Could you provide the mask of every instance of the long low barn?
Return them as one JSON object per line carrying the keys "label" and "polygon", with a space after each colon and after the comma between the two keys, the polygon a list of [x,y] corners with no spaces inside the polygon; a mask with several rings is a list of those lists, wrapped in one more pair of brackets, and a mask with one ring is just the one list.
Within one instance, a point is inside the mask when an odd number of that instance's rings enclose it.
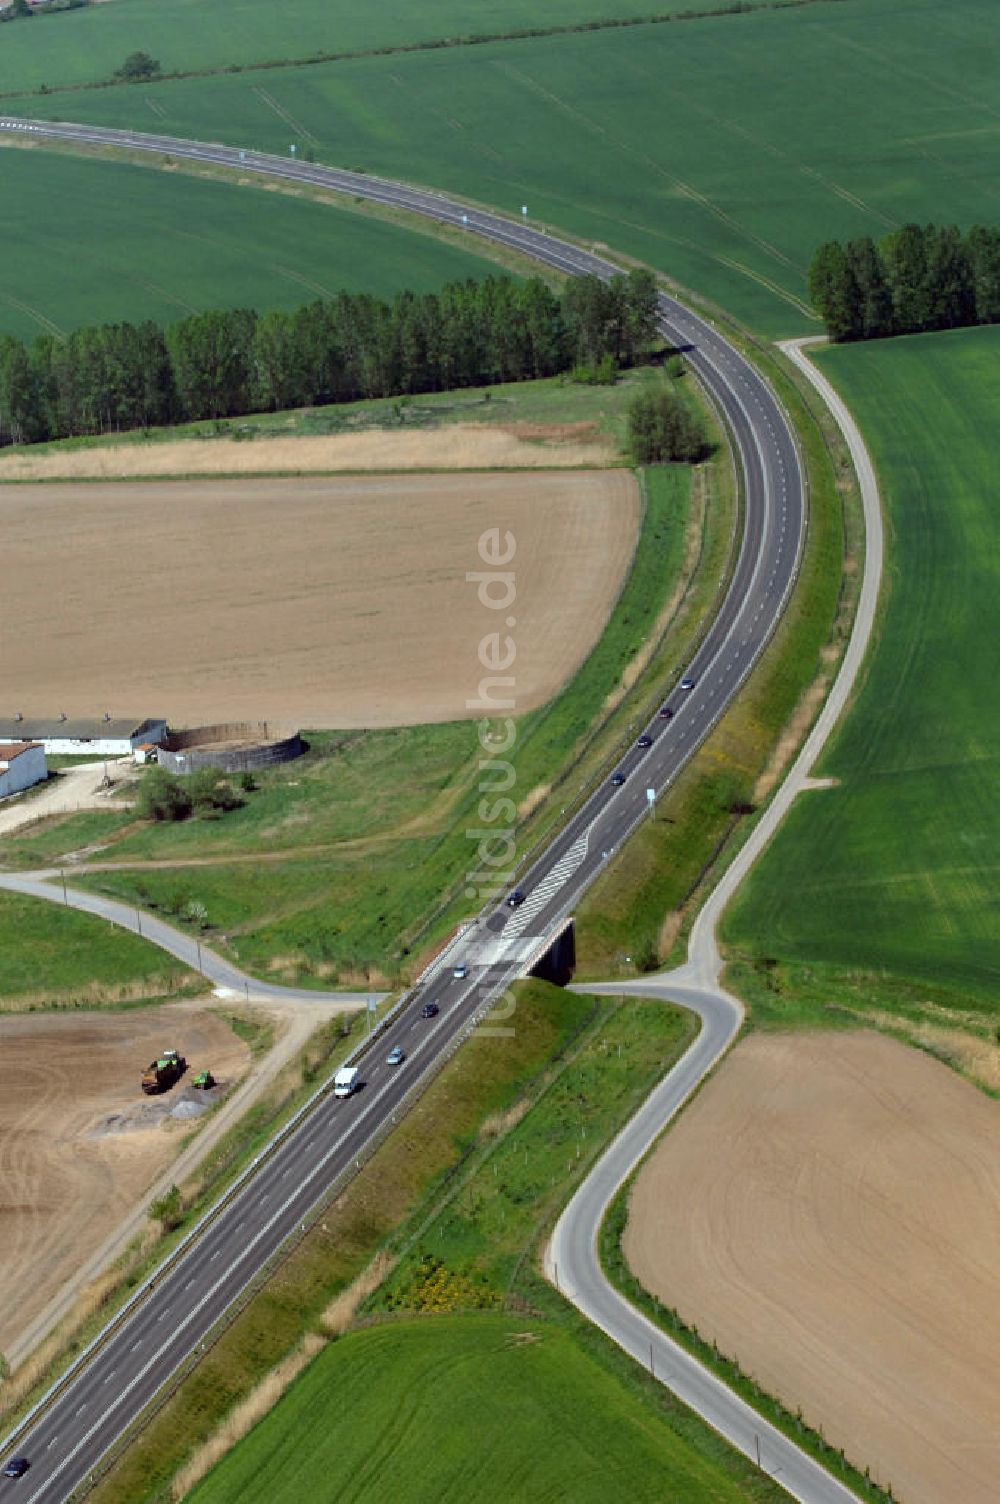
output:
{"label": "long low barn", "polygon": [[33,720],[16,717],[8,721],[0,720],[0,741],[41,743],[46,753],[52,755],[90,755],[106,756],[129,755],[142,743],[163,744],[167,735],[167,723],[161,719],[136,720],[106,716],[95,720],[79,720],[60,717],[50,720]]}

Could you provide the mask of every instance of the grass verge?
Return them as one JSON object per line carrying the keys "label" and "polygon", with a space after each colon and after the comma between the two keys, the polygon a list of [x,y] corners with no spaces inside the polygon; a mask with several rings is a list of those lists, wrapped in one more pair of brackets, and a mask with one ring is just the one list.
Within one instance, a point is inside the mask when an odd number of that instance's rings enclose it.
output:
{"label": "grass verge", "polygon": [[[31,445],[24,453],[40,457],[94,450],[146,448],[197,440],[212,457],[213,473],[224,473],[225,465],[214,458],[234,445],[275,438],[315,438],[367,432],[429,432],[464,423],[486,428],[526,425],[544,439],[546,429],[578,424],[614,440],[622,453],[617,463],[626,464],[627,407],[639,388],[658,377],[654,366],[623,371],[613,384],[593,386],[574,382],[566,375],[538,380],[400,397],[381,398],[186,423],[113,434],[80,436]],[[85,759],[49,759],[49,767],[67,766]]]}
{"label": "grass verge", "polygon": [[0,1013],[136,1005],[188,994],[203,984],[195,974],[154,946],[98,918],[9,891],[0,891]]}
{"label": "grass verge", "polygon": [[644,823],[577,907],[579,976],[625,976],[654,969],[678,950],[702,895],[745,838],[820,707],[845,644],[854,607],[858,557],[862,546],[856,489],[844,447],[818,400],[761,347],[745,345],[777,390],[794,424],[808,481],[809,523],[798,581],[783,619],[745,689],[666,795],[658,801],[656,818]]}

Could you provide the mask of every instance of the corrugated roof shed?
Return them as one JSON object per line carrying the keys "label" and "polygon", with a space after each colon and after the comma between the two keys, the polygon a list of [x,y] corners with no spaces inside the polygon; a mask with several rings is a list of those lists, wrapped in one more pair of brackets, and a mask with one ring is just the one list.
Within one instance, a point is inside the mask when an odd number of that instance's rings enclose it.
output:
{"label": "corrugated roof shed", "polygon": [[0,721],[0,739],[43,741],[47,739],[64,738],[80,740],[129,739],[150,725],[148,721],[138,722],[134,719],[63,719],[56,718],[49,720],[37,720],[31,719]]}

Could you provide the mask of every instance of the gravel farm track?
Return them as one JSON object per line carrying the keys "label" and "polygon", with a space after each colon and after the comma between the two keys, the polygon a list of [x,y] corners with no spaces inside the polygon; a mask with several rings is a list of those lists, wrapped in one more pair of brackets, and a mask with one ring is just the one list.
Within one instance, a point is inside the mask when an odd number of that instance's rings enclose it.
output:
{"label": "gravel farm track", "polygon": [[[804,497],[797,453],[782,410],[756,371],[705,321],[661,294],[661,328],[668,339],[687,350],[689,362],[724,415],[744,477],[744,528],[733,578],[688,665],[696,692],[680,698],[676,716],[648,752],[635,750],[622,763],[631,780],[621,790],[598,789],[520,878],[530,897],[522,909],[492,908],[442,956],[430,974],[442,1011],[431,1030],[419,1026],[419,989],[402,1000],[373,1051],[359,1056],[369,1086],[357,1104],[322,1102],[213,1219],[191,1246],[73,1368],[58,1388],[9,1441],[38,1459],[22,1498],[29,1504],[56,1504],[84,1482],[125,1427],[137,1418],[253,1275],[326,1194],[337,1174],[347,1172],[375,1129],[405,1103],[407,1085],[382,1070],[383,1051],[389,1043],[407,1043],[411,1086],[430,1073],[558,931],[580,896],[647,812],[643,788],[661,789],[674,778],[732,701],[770,637],[794,583],[804,527]],[[280,174],[394,204],[499,240],[562,270],[608,276],[615,267],[593,254],[519,224],[404,185],[196,142],[71,126],[0,120],[1,128],[190,157],[249,171]],[[718,1016],[633,1121],[649,1131],[631,1145],[640,1156],[679,1103],[658,1110],[679,1072],[685,1097],[725,1050],[739,1024],[739,1005],[718,990],[719,959],[713,935],[716,913],[751,858],[752,837],[696,925],[685,983],[664,981],[664,990]],[[840,1504],[852,1497],[845,1487],[780,1433],[757,1422],[768,1443],[768,1469],[804,1504]],[[617,1140],[561,1220],[555,1235],[586,1263],[605,1203],[596,1193],[602,1174],[615,1184]],[[754,1456],[754,1415],[735,1395],[699,1371],[712,1393],[710,1404],[691,1401],[735,1446]],[[626,1304],[621,1319],[604,1283],[605,1315],[594,1311],[594,1283],[586,1282],[577,1302],[630,1351],[635,1349],[628,1326],[639,1318]],[[815,756],[818,728],[829,728],[846,695],[844,669],[806,747]],[[131,911],[101,902],[116,921],[134,927]],[[870,619],[852,640],[845,665],[866,639]],[[186,1314],[160,1326],[174,1301]],[[780,818],[783,789],[770,806]],[[280,1187],[294,1167],[293,1190]],[[873,551],[866,557],[866,592]]]}

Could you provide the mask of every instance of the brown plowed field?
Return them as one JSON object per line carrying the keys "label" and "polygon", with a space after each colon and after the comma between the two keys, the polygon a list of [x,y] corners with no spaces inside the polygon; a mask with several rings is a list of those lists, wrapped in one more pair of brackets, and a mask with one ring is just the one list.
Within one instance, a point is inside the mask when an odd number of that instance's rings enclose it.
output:
{"label": "brown plowed field", "polygon": [[91,1254],[101,1247],[179,1152],[196,1119],[172,1120],[167,1114],[181,1100],[181,1083],[167,1093],[147,1098],[140,1091],[141,1070],[164,1048],[176,1047],[189,1059],[187,1082],[198,1068],[209,1066],[222,1084],[233,1085],[249,1069],[250,1052],[219,1015],[191,1002],[158,1008],[112,1013],[7,1016],[0,1018],[0,1256],[3,1298],[0,1302],[0,1351],[9,1351],[17,1338]]}
{"label": "brown plowed field", "polygon": [[[571,473],[417,475],[0,487],[0,594],[4,616],[4,689],[7,705],[31,716],[163,715],[177,726],[244,720],[292,722],[305,727],[355,727],[440,721],[467,716],[485,670],[477,655],[486,634],[500,633],[494,655],[517,654],[508,669],[515,711],[523,712],[549,700],[597,640],[629,566],[638,533],[640,502],[634,477],[624,470]],[[514,535],[513,600],[500,610],[484,606],[467,574],[488,569],[477,551],[481,535],[493,529]]]}
{"label": "brown plowed field", "polygon": [[996,1504],[1000,1464],[1000,1106],[923,1053],[874,1033],[751,1036],[742,1041],[664,1139],[636,1179],[623,1248],[639,1280],[794,1411],[800,1404],[806,1419],[909,1504]]}

